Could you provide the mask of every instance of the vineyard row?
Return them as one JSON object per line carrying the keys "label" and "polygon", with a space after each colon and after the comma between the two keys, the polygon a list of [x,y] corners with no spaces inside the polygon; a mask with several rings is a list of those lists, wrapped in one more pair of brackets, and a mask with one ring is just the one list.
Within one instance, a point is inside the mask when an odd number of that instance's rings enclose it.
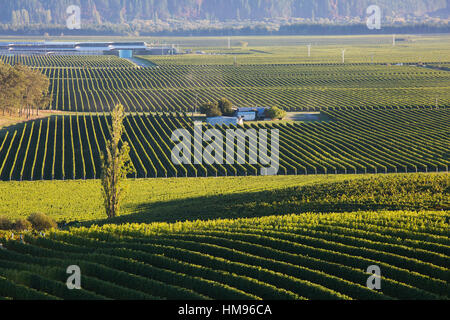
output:
{"label": "vineyard row", "polygon": [[[382,110],[330,111],[325,113],[331,121],[296,123],[280,123],[274,122],[245,124],[244,129],[278,129],[280,134],[280,168],[278,174],[285,175],[310,174],[338,174],[448,171],[450,146],[448,139],[449,133],[448,121],[450,108],[437,109],[414,109]],[[100,178],[100,155],[109,136],[110,117],[105,114],[55,116],[27,123],[19,129],[0,132],[0,180],[79,179]],[[184,128],[193,134],[193,123],[188,116],[180,114],[135,114],[125,117],[123,140],[129,143],[131,150],[131,159],[136,169],[135,177],[191,177],[260,175],[261,165],[250,162],[248,142],[245,148],[245,159],[236,158],[236,164],[192,164],[174,165],[170,157],[176,143],[170,139],[175,130]],[[193,161],[199,156],[194,147],[190,148]],[[258,137],[250,133],[248,141],[256,143]],[[236,127],[216,126],[225,136],[225,129]],[[209,128],[205,125],[203,131]]]}

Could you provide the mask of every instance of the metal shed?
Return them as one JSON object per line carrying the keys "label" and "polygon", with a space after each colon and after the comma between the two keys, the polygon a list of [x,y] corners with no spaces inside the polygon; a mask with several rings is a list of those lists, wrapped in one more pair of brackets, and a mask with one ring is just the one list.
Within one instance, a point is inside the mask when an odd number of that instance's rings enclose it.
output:
{"label": "metal shed", "polygon": [[122,58],[132,58],[133,54],[133,51],[131,50],[119,50],[119,57]]}

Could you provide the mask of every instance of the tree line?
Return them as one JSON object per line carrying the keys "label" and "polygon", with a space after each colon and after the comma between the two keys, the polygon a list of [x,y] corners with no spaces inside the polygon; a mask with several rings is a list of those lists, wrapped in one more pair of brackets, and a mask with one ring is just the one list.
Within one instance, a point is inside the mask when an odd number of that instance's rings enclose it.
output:
{"label": "tree line", "polygon": [[414,15],[418,16],[448,9],[448,0],[405,0],[401,1],[383,0],[246,0],[137,0],[131,1],[127,0],[16,0],[12,1],[1,1],[0,22],[15,24],[25,23],[64,24],[67,18],[66,8],[70,5],[80,5],[83,19],[91,23],[99,24],[110,23],[129,23],[135,20],[181,19],[234,20],[261,20],[273,18],[300,18],[315,19],[324,18],[361,17],[366,15],[365,10],[370,5],[379,5],[383,12],[383,16],[403,16]]}
{"label": "tree line", "polygon": [[65,25],[57,25],[35,24],[15,26],[8,24],[0,24],[0,35],[59,36],[65,35],[66,36],[237,36],[270,35],[339,35],[392,34],[420,34],[443,33],[450,33],[450,25],[447,23],[416,23],[397,25],[386,25],[380,30],[369,30],[365,24],[360,23],[338,24],[316,23],[296,23],[273,26],[262,23],[249,22],[239,26],[231,26],[219,24],[212,26],[200,26],[193,23],[186,22],[182,28],[170,26],[157,27],[140,23],[132,24],[105,24],[101,25],[91,24],[86,24],[79,30],[68,30]]}
{"label": "tree line", "polygon": [[29,117],[35,113],[39,115],[39,111],[46,108],[52,103],[52,98],[49,92],[49,87],[50,83],[49,79],[38,70],[19,64],[12,66],[5,64],[0,61],[0,108],[2,115],[9,114],[17,114],[21,117]]}

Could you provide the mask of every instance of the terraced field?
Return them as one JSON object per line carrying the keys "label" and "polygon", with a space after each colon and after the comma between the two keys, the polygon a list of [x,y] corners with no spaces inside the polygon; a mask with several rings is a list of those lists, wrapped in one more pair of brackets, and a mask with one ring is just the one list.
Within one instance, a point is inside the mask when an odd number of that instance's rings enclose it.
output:
{"label": "terraced field", "polygon": [[[449,155],[448,126],[449,108],[440,109],[331,111],[325,113],[333,120],[329,122],[246,124],[244,129],[276,129],[280,131],[280,174],[302,174],[369,173],[447,171],[450,164]],[[100,152],[104,150],[105,142],[109,137],[108,118],[105,114],[96,116],[91,115],[58,116],[31,122],[16,130],[0,130],[0,176],[2,180],[79,179],[100,178]],[[256,175],[260,174],[261,165],[251,163],[247,144],[245,163],[207,165],[203,164],[174,165],[171,159],[171,153],[176,144],[171,139],[172,132],[180,128],[187,128],[193,135],[193,123],[190,118],[180,115],[136,115],[126,117],[124,140],[130,143],[132,161],[136,169],[136,177],[178,177]],[[257,139],[254,132],[249,139]],[[196,152],[191,147],[193,160]],[[218,128],[225,133],[226,126]]]}
{"label": "terraced field", "polygon": [[[449,213],[431,212],[383,211],[350,213],[294,215],[237,220],[219,220],[204,222],[189,222],[173,224],[131,225],[95,227],[52,232],[46,237],[25,236],[25,243],[10,240],[5,243],[6,250],[0,250],[0,297],[20,299],[271,299],[449,299]],[[70,265],[79,265],[83,273],[82,290],[67,290],[64,284],[67,275],[64,270]],[[370,290],[366,286],[368,275],[365,271],[370,265],[378,265],[382,271],[381,291]]]}

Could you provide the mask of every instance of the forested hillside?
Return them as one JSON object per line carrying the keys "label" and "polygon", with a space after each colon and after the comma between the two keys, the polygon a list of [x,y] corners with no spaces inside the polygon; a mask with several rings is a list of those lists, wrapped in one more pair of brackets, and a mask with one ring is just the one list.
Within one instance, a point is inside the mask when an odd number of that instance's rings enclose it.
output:
{"label": "forested hillside", "polygon": [[418,16],[435,12],[448,12],[450,0],[404,0],[400,1],[384,0],[230,0],[224,1],[218,0],[77,0],[0,0],[1,7],[0,16],[0,23],[7,24],[22,25],[31,23],[52,24],[63,24],[67,16],[66,9],[71,4],[81,5],[83,21],[90,23],[119,23],[130,22],[134,20],[181,19],[211,19],[224,20],[231,19],[235,20],[248,19],[260,20],[267,18],[326,18],[331,19],[340,18],[363,17],[368,6],[376,3],[382,8],[384,17],[405,17],[413,15]]}

